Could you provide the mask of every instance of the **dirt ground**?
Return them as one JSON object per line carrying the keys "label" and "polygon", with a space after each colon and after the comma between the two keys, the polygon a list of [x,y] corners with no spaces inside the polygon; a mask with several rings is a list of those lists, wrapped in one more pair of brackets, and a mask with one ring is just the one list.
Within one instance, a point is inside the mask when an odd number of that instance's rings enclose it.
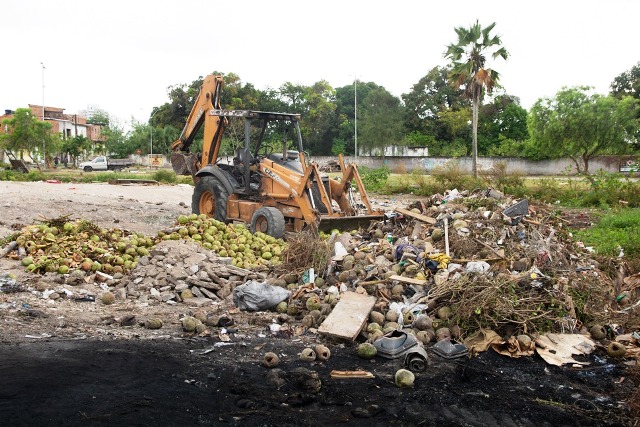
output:
{"label": "dirt ground", "polygon": [[[376,358],[370,361],[357,357],[354,343],[333,341],[310,331],[302,335],[270,332],[276,313],[240,313],[227,300],[206,309],[231,318],[233,323],[210,329],[208,334],[195,335],[182,332],[180,317],[199,310],[181,303],[174,305],[119,301],[111,305],[76,298],[42,299],[42,291],[59,286],[54,275],[33,275],[25,272],[18,261],[0,259],[0,274],[11,272],[23,287],[21,292],[0,293],[0,418],[3,425],[161,425],[321,426],[343,424],[378,426],[448,425],[459,426],[637,426],[629,404],[636,388],[633,368],[608,357],[602,347],[583,359],[591,363],[581,368],[557,367],[546,364],[538,355],[513,360],[489,350],[474,358],[442,359],[427,348],[430,363],[426,372],[418,374],[413,388],[401,389],[394,385],[394,375],[401,362]],[[88,220],[106,228],[122,228],[151,235],[172,225],[177,215],[190,212],[191,185],[163,186],[0,182],[0,238],[43,218],[55,218],[64,215]],[[304,348],[324,343],[332,352],[327,362],[302,362],[297,356]],[[368,379],[332,379],[332,370],[366,370],[375,376]],[[68,291],[75,295],[100,294],[100,283],[88,282]],[[275,371],[261,366],[265,352],[275,352],[282,362]],[[163,318],[164,326],[156,331],[140,327],[140,320],[152,317]],[[388,198],[373,198],[383,209],[392,203]]]}

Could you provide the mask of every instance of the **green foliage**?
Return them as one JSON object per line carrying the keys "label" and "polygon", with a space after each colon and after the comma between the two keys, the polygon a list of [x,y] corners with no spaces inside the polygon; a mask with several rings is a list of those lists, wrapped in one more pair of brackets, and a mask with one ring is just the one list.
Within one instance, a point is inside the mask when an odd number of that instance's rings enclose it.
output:
{"label": "green foliage", "polygon": [[640,105],[640,101],[627,97],[620,100],[613,97],[587,93],[590,87],[576,87],[561,89],[553,99],[545,98],[538,100],[531,109],[528,120],[528,124],[533,142],[539,151],[544,152],[553,157],[569,156],[573,160],[579,173],[589,173],[589,159],[600,154],[624,154],[630,147],[629,141],[640,126],[636,118]]}
{"label": "green foliage", "polygon": [[124,131],[123,127],[112,121],[108,127],[103,128],[102,134],[106,139],[104,147],[106,154],[111,157],[118,158],[125,158],[134,153],[138,147],[136,147],[136,140],[130,138],[130,135]]}
{"label": "green foliage", "polygon": [[505,193],[512,194],[516,192],[521,193],[524,188],[524,178],[522,174],[517,172],[507,172],[507,162],[498,162],[489,170],[481,173],[481,179],[485,182],[487,187],[495,188]]}
{"label": "green foliage", "polygon": [[13,152],[19,157],[19,153],[23,152],[28,155],[50,153],[56,151],[58,139],[51,134],[51,124],[38,120],[28,108],[21,108],[16,110],[12,117],[2,121],[2,124],[6,126],[9,131],[0,133],[0,149],[5,149]]}
{"label": "green foliage", "polygon": [[108,113],[106,111],[100,110],[96,110],[92,112],[91,116],[87,118],[87,123],[92,124],[106,126],[108,126],[110,122],[110,118]]}
{"label": "green foliage", "polygon": [[472,141],[472,153],[473,159],[472,172],[475,179],[477,175],[478,134],[477,136],[479,109],[485,89],[488,94],[492,93],[494,87],[498,85],[500,75],[497,71],[487,67],[486,60],[489,55],[494,59],[499,58],[506,60],[509,54],[502,44],[500,37],[490,34],[496,24],[493,23],[483,29],[478,21],[468,28],[460,27],[454,28],[458,38],[457,43],[448,45],[444,56],[451,61],[451,71],[449,75],[450,82],[457,88],[464,86],[465,96],[472,101],[472,124],[473,128]]}
{"label": "green foliage", "polygon": [[176,183],[177,179],[176,173],[171,170],[164,169],[160,169],[156,171],[155,171],[152,176],[154,180],[155,180],[162,183],[172,183],[170,184]]}
{"label": "green foliage", "polygon": [[0,170],[0,181],[14,181],[31,182],[42,181],[50,178],[45,173],[36,170],[25,173],[20,172],[13,170]]}
{"label": "green foliage", "polygon": [[0,181],[22,181],[23,179],[23,174],[20,173],[10,169],[6,169],[4,170],[0,170]]}
{"label": "green foliage", "polygon": [[591,228],[574,232],[575,238],[583,241],[586,246],[593,246],[597,254],[612,256],[618,256],[622,247],[626,256],[636,257],[640,255],[640,224],[640,209],[622,209],[612,211],[603,216],[597,224]]}
{"label": "green foliage", "polygon": [[67,153],[75,159],[82,155],[86,151],[91,150],[92,146],[91,141],[85,137],[81,135],[75,137],[64,140],[61,145],[61,152]]}
{"label": "green foliage", "polygon": [[640,206],[640,183],[631,180],[627,177],[615,174],[598,171],[596,174],[585,177],[585,182],[589,183],[589,191],[585,192],[581,199],[583,206],[596,206],[604,208],[612,206],[616,206],[622,201],[631,206]]}
{"label": "green foliage", "polygon": [[332,155],[336,156],[340,154],[344,154],[345,152],[345,148],[346,144],[345,144],[344,140],[339,139],[335,139],[332,145],[331,152]]}
{"label": "green foliage", "polygon": [[464,173],[460,167],[459,163],[456,161],[450,161],[444,165],[434,168],[432,175],[435,180],[442,188],[451,190],[452,189],[457,189],[461,191],[464,189],[472,189],[482,187],[482,182],[470,175]]}
{"label": "green foliage", "polygon": [[386,89],[379,88],[371,90],[363,101],[363,110],[361,116],[363,119],[359,128],[361,130],[362,142],[361,147],[365,148],[382,148],[393,145],[400,145],[402,142],[402,107],[398,98],[391,95]]}
{"label": "green foliage", "polygon": [[364,187],[368,191],[377,192],[382,190],[385,186],[390,175],[390,171],[388,167],[376,168],[376,169],[363,166],[359,168],[359,170]]}

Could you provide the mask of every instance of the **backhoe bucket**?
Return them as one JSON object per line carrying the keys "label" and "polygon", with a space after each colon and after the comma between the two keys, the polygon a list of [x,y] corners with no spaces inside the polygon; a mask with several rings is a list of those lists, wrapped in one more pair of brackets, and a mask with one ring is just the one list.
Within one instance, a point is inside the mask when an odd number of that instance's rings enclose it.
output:
{"label": "backhoe bucket", "polygon": [[171,161],[174,172],[179,175],[193,175],[197,172],[197,168],[196,164],[198,157],[191,153],[176,151],[171,152]]}
{"label": "backhoe bucket", "polygon": [[385,218],[383,214],[377,214],[375,215],[347,216],[340,217],[338,216],[331,217],[327,216],[321,216],[320,222],[318,226],[318,231],[329,232],[336,229],[342,232],[347,232],[353,230],[364,229],[368,229],[372,221],[381,221]]}

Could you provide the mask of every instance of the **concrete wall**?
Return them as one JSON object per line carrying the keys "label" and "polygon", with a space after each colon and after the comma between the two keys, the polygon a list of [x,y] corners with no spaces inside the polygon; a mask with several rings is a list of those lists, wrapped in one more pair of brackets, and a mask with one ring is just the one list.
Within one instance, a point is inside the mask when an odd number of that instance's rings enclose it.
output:
{"label": "concrete wall", "polygon": [[[386,166],[393,171],[403,170],[408,173],[417,169],[429,174],[436,168],[447,164],[452,161],[457,161],[462,171],[466,173],[471,173],[472,163],[472,157],[460,157],[456,158],[444,157],[370,157],[360,156],[357,161],[357,165],[372,168],[379,168]],[[575,174],[576,170],[575,165],[571,159],[562,159],[534,161],[518,158],[492,157],[478,157],[478,171],[488,170],[498,163],[506,161],[507,173],[519,173],[525,175],[546,175]],[[589,171],[593,173],[599,170],[607,172],[618,172],[631,156],[602,156],[592,159],[589,163]],[[338,158],[332,157],[313,156],[310,160],[315,161],[321,166]],[[354,156],[346,156],[345,163],[354,162]]]}

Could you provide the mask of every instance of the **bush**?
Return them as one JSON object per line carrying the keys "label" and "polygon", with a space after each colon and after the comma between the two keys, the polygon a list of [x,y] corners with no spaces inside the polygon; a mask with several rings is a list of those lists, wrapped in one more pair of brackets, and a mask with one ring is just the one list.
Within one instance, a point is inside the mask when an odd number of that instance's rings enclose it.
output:
{"label": "bush", "polygon": [[367,167],[361,166],[359,170],[363,184],[368,193],[370,191],[376,192],[381,191],[385,186],[387,182],[390,172],[389,167],[384,167],[376,169],[372,169]]}
{"label": "bush", "polygon": [[617,174],[600,171],[595,174],[586,176],[584,180],[588,183],[590,190],[581,198],[585,206],[595,206],[603,208],[608,208],[612,206],[616,206],[622,203],[632,207],[636,207],[640,206],[640,184],[632,181],[627,177],[623,177]]}
{"label": "bush", "polygon": [[34,182],[38,181],[42,181],[48,179],[46,175],[42,172],[37,170],[33,170],[24,175],[24,181]]}
{"label": "bush", "polygon": [[481,177],[485,182],[487,186],[494,188],[506,193],[512,194],[517,192],[521,192],[524,187],[524,176],[520,173],[515,172],[507,173],[507,164],[505,161],[496,163],[490,170],[480,172]]}
{"label": "bush", "polygon": [[470,175],[464,174],[457,161],[450,161],[444,165],[434,168],[432,175],[437,183],[438,183],[446,190],[457,189],[461,191],[465,189],[470,190],[480,187],[482,187],[482,182]]}
{"label": "bush", "polygon": [[154,180],[164,183],[176,183],[177,179],[177,177],[174,171],[170,170],[162,169],[158,169],[160,170],[155,171],[152,176]]}
{"label": "bush", "polygon": [[10,169],[6,170],[0,170],[0,181],[18,181],[22,179],[21,174],[22,176],[22,174]]}

